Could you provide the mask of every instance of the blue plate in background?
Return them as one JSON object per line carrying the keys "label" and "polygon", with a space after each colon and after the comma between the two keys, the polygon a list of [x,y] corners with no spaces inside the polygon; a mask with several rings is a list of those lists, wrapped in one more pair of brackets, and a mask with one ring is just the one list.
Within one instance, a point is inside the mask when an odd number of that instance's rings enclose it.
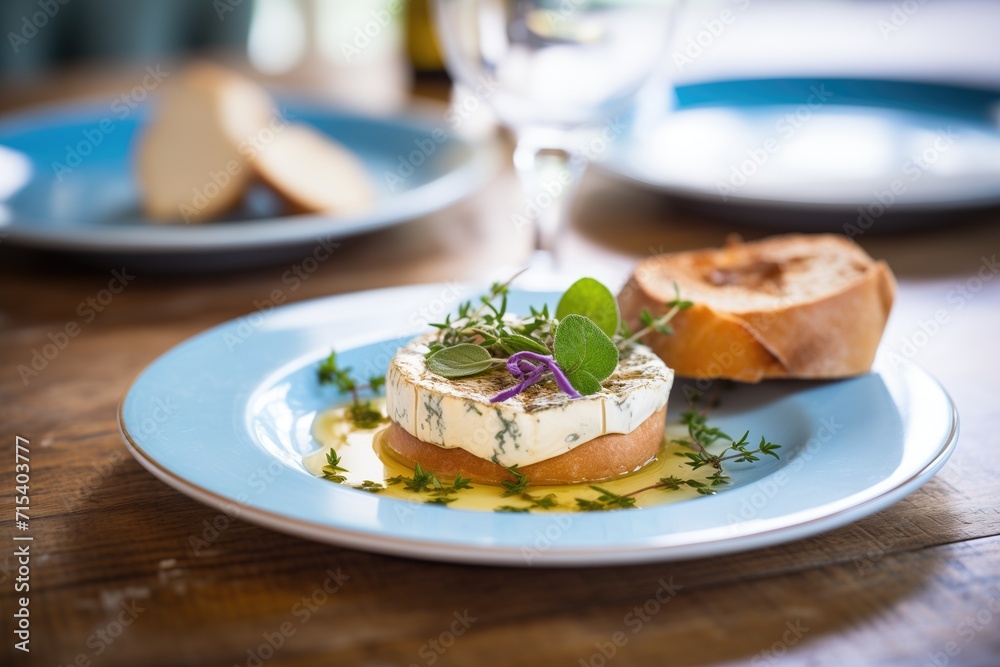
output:
{"label": "blue plate in background", "polygon": [[[171,263],[170,257],[255,251],[261,259],[283,248],[315,243],[318,238],[334,239],[393,225],[438,210],[478,190],[493,173],[498,163],[495,149],[473,145],[443,131],[448,127],[441,115],[372,117],[354,114],[299,100],[283,103],[283,112],[295,121],[308,123],[345,145],[361,159],[371,175],[379,196],[374,210],[355,216],[287,215],[283,205],[262,187],[249,195],[243,206],[221,221],[203,225],[155,224],[143,217],[132,164],[134,141],[148,114],[144,105],[120,119],[122,107],[111,107],[106,103],[78,103],[22,112],[0,120],[0,225],[8,243],[70,252],[120,256],[161,256],[160,266]],[[419,149],[412,173],[390,186],[385,176]]]}
{"label": "blue plate in background", "polygon": [[[676,89],[676,103],[671,111],[648,110],[637,115],[625,137],[617,143],[602,167],[629,179],[679,197],[715,205],[718,210],[789,209],[847,214],[837,222],[859,220],[869,227],[907,215],[998,205],[1000,196],[1000,92],[947,85],[894,81],[819,78],[727,81],[686,85]],[[791,216],[787,226],[810,230],[823,219]]]}

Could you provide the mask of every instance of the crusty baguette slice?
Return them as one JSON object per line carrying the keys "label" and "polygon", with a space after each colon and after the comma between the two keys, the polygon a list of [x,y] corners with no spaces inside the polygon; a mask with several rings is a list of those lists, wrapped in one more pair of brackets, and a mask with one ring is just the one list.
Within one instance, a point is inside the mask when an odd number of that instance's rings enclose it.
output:
{"label": "crusty baguette slice", "polygon": [[262,179],[300,211],[340,213],[353,213],[361,211],[370,206],[375,198],[370,177],[357,157],[339,144],[323,134],[302,125],[289,125],[274,133],[274,139],[262,148],[253,160],[253,168]]}
{"label": "crusty baguette slice", "polygon": [[[628,434],[612,433],[600,436],[565,453],[518,469],[534,485],[557,485],[608,480],[633,472],[652,460],[659,452],[664,436],[666,409],[665,405]],[[452,477],[458,473],[479,483],[499,485],[502,481],[512,481],[512,475],[498,464],[474,455],[461,448],[447,448],[421,441],[393,422],[387,428],[383,442],[392,457],[411,468],[418,462],[423,468],[444,477]]]}
{"label": "crusty baguette slice", "polygon": [[223,68],[206,63],[191,66],[164,85],[154,117],[141,138],[138,149],[138,180],[147,212],[153,220],[201,222],[217,217],[239,201],[253,175],[248,165],[246,152],[239,149],[268,123],[274,112],[272,101],[266,92],[252,81]]}
{"label": "crusty baguette slice", "polygon": [[721,249],[710,249],[657,256],[640,262],[618,298],[624,319],[635,331],[644,308],[657,315],[666,312],[665,304],[674,299],[675,281],[683,298],[695,304],[672,319],[673,335],[651,334],[643,340],[679,375],[696,378],[725,378],[754,383],[766,378],[839,378],[869,371],[895,295],[895,279],[885,262],[876,262],[851,240],[838,235],[784,235],[749,243],[733,241]]}

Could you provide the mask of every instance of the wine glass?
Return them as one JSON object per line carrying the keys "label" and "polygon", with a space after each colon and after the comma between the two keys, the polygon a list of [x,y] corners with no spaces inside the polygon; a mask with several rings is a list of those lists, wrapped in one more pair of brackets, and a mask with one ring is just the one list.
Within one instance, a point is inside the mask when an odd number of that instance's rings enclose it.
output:
{"label": "wine glass", "polygon": [[[556,248],[578,179],[595,152],[581,149],[583,141],[611,117],[629,107],[642,87],[662,65],[679,0],[435,0],[435,24],[452,79],[488,102],[500,121],[512,129],[517,140],[513,161],[526,197],[523,208],[511,217],[516,229],[534,228],[536,253],[532,263],[547,260],[554,265]],[[608,146],[622,131],[609,124],[597,146]]]}

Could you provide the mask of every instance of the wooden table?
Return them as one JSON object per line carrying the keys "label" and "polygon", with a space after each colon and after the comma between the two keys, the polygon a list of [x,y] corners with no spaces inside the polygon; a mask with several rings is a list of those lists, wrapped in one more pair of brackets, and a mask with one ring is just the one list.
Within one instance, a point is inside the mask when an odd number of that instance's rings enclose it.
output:
{"label": "wooden table", "polygon": [[[969,221],[958,215],[941,229],[882,237],[875,230],[859,239],[874,255],[888,259],[900,280],[899,297],[883,345],[913,358],[939,377],[955,398],[962,417],[961,444],[948,466],[922,489],[876,516],[813,539],[726,557],[632,567],[545,570],[465,567],[362,553],[297,539],[234,520],[218,528],[209,548],[194,550],[191,537],[209,534],[219,514],[158,482],[127,454],[115,423],[116,405],[128,381],[157,356],[203,329],[253,310],[253,302],[280,285],[287,264],[230,274],[173,277],[131,270],[134,280],[91,318],[86,303],[107,287],[112,273],[0,246],[0,356],[0,414],[5,460],[0,469],[3,516],[2,665],[259,665],[391,665],[797,665],[1000,665],[1000,413],[995,392],[1000,363],[995,337],[1000,329],[1000,280],[993,262],[1000,245],[996,214]],[[471,278],[523,255],[528,240],[512,233],[509,216],[519,199],[507,172],[485,192],[452,209],[402,227],[348,240],[288,297],[292,301],[381,286]],[[732,230],[753,238],[762,232],[676,210],[656,196],[588,173],[563,258],[570,272],[619,272],[647,253],[717,244]],[[12,651],[12,615],[17,564],[11,546],[15,440],[19,434],[31,442],[31,654]],[[16,370],[71,322],[79,322],[79,333],[27,385]],[[676,597],[653,613],[642,611],[663,583],[678,587]],[[335,594],[322,592],[332,574],[342,581]],[[946,319],[931,336],[919,334],[933,319]]]}

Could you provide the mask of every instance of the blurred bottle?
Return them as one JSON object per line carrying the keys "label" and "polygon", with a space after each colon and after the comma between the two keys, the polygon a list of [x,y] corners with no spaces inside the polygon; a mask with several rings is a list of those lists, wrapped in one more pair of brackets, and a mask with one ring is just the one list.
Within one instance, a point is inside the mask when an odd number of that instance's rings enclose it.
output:
{"label": "blurred bottle", "polygon": [[429,0],[410,0],[406,24],[406,30],[407,52],[413,69],[419,74],[440,74],[444,72],[444,68],[433,27],[432,18],[430,13]]}

